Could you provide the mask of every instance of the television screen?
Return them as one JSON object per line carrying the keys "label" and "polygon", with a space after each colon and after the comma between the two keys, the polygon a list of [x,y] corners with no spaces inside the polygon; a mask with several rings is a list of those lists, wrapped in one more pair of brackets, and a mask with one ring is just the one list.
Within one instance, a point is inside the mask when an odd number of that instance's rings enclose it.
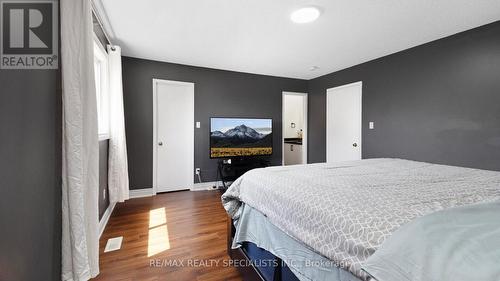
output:
{"label": "television screen", "polygon": [[210,123],[210,158],[224,158],[250,156],[272,155],[272,119],[235,118],[211,118]]}

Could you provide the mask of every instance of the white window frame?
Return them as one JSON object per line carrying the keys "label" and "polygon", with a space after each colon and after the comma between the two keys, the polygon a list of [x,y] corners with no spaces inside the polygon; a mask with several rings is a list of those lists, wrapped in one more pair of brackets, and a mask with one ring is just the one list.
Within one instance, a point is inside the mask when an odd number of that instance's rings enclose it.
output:
{"label": "white window frame", "polygon": [[[109,120],[110,109],[109,98],[109,74],[108,55],[104,48],[95,34],[94,35],[94,69],[98,63],[99,65],[99,77],[97,77],[97,71],[95,68],[96,76],[95,75],[96,83],[96,91],[98,119],[98,126],[99,140],[105,140],[110,138],[109,127],[110,129]],[[98,89],[97,86],[101,86]]]}

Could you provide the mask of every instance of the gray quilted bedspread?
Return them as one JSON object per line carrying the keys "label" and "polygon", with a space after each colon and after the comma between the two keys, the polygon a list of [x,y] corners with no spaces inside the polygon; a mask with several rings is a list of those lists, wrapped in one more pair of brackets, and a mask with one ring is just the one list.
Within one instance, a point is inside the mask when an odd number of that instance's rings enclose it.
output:
{"label": "gray quilted bedspread", "polygon": [[243,202],[260,211],[276,226],[292,237],[300,241],[362,279],[368,280],[368,276],[361,270],[361,265],[396,229],[414,219],[436,211],[458,206],[500,200],[500,172],[463,168],[397,159],[369,159],[364,160],[331,164],[317,164],[257,169],[248,172],[234,182],[222,196],[224,207],[233,218],[237,218],[239,208]]}

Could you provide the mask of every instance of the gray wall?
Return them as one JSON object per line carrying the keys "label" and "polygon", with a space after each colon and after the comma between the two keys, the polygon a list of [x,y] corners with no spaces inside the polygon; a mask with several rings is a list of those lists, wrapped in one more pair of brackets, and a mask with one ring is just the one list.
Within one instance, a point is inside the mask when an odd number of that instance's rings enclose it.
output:
{"label": "gray wall", "polygon": [[[326,90],[332,87],[363,80],[363,158],[395,157],[455,165],[500,170],[500,35],[500,22],[492,24],[468,31],[308,81],[239,73],[130,58],[123,58],[124,95],[129,161],[130,182],[132,189],[152,187],[152,78],[175,80],[195,83],[195,120],[201,122],[203,128],[195,130],[195,167],[201,167],[203,181],[212,181],[215,176],[215,161],[208,158],[208,121],[210,116],[245,116],[272,117],[274,121],[274,146],[273,165],[281,162],[281,91],[309,91],[309,162],[325,162],[326,140],[325,116],[326,110]],[[375,121],[375,130],[367,130],[368,121]]]}
{"label": "gray wall", "polygon": [[0,280],[60,280],[61,206],[61,184],[60,180],[61,168],[60,162],[61,154],[60,84],[58,70],[0,70],[0,136],[1,140],[0,153]]}
{"label": "gray wall", "polygon": [[[312,163],[325,161],[325,132],[326,89],[357,81],[363,81],[363,158],[384,157],[395,157],[439,163],[496,170],[500,169],[500,21],[492,24],[462,33],[315,79],[309,81],[309,133],[309,159]],[[368,121],[375,121],[375,130],[368,130]]]}
{"label": "gray wall", "polygon": [[124,57],[123,64],[124,100],[130,182],[131,189],[152,188],[152,153],[153,124],[152,79],[155,78],[195,83],[195,121],[201,121],[201,129],[195,129],[195,167],[201,167],[202,181],[211,181],[215,179],[217,160],[209,160],[209,118],[215,116],[240,117],[254,117],[273,118],[273,136],[274,148],[271,160],[273,164],[281,164],[281,99],[282,91],[298,91],[303,92],[307,90],[307,81],[210,69]]}
{"label": "gray wall", "polygon": [[109,205],[108,177],[108,154],[109,140],[103,140],[99,142],[99,197],[98,201],[99,209],[99,221],[102,217]]}
{"label": "gray wall", "polygon": [[61,93],[60,72],[56,70],[0,70],[0,136],[1,140],[0,157],[0,280],[30,281],[35,280],[60,280],[61,254],[61,107]]}

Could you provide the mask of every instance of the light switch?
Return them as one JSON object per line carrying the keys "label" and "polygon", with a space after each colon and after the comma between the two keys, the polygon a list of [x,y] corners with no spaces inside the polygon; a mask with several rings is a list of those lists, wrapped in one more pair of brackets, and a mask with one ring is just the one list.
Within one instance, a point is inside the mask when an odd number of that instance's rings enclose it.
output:
{"label": "light switch", "polygon": [[374,129],[374,122],[370,121],[369,124],[369,129]]}
{"label": "light switch", "polygon": [[196,123],[196,128],[200,128],[201,126],[201,124],[198,120]]}

